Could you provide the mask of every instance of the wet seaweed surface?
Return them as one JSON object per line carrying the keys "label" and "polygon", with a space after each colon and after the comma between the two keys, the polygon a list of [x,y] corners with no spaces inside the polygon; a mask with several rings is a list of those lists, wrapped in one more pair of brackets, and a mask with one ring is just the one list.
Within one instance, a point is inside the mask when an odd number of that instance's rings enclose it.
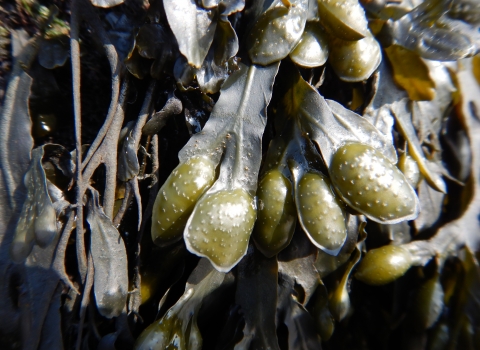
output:
{"label": "wet seaweed surface", "polygon": [[236,349],[480,349],[480,54],[480,3],[475,0],[130,0],[12,1],[0,6],[0,345],[1,349]]}

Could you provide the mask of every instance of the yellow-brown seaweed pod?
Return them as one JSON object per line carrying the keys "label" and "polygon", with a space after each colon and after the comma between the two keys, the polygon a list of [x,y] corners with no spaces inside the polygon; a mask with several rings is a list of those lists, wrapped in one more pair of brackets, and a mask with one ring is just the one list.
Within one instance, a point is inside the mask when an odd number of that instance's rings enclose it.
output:
{"label": "yellow-brown seaweed pod", "polygon": [[369,78],[378,67],[382,59],[380,46],[375,38],[370,34],[363,39],[356,41],[347,41],[331,37],[329,43],[330,53],[329,62],[333,69],[340,79],[349,82],[360,82]]}
{"label": "yellow-brown seaweed pod", "polygon": [[249,239],[253,229],[256,217],[254,199],[244,189],[235,189],[231,190],[222,190],[204,195],[197,204],[193,213],[187,223],[184,234],[187,249],[196,255],[208,258],[214,267],[221,272],[227,272],[235,266],[247,252]]}
{"label": "yellow-brown seaweed pod", "polygon": [[402,172],[412,186],[416,189],[421,179],[421,175],[419,167],[416,161],[410,156],[404,153],[399,159],[398,163],[398,167]]}
{"label": "yellow-brown seaweed pod", "polygon": [[378,150],[368,145],[359,143],[348,143],[338,149],[332,158],[329,170],[332,182],[344,201],[350,206],[376,222],[392,224],[407,220],[412,220],[418,216],[419,210],[419,203],[417,195],[401,171],[393,164]]}
{"label": "yellow-brown seaweed pod", "polygon": [[359,280],[367,284],[374,285],[383,285],[394,281],[405,274],[406,271],[411,267],[412,261],[411,253],[406,249],[400,246],[388,245],[368,251],[361,261],[355,274],[355,277]]}
{"label": "yellow-brown seaweed pod", "polygon": [[156,198],[153,209],[152,226],[151,232],[153,241],[160,246],[164,246],[177,241],[181,239],[184,227],[197,201],[200,197],[213,183],[215,179],[215,164],[208,159],[203,157],[193,157],[182,163],[175,168],[159,191]]}
{"label": "yellow-brown seaweed pod", "polygon": [[331,255],[336,255],[344,243],[347,235],[344,213],[341,206],[331,188],[330,182],[326,177],[319,173],[313,172],[308,172],[299,181],[295,193],[298,216],[302,227],[314,245]]}
{"label": "yellow-brown seaweed pod", "polygon": [[260,251],[267,257],[271,257],[277,254],[289,244],[294,232],[296,221],[296,211],[292,191],[292,186],[289,180],[277,169],[273,169],[266,173],[260,182],[257,192],[258,204],[257,219],[253,233],[253,238]]}
{"label": "yellow-brown seaweed pod", "polygon": [[302,0],[294,0],[287,8],[284,4],[280,4],[262,13],[252,29],[247,40],[247,44],[249,56],[253,63],[261,65],[268,65],[281,60],[287,56],[299,41],[304,30],[307,15],[308,1]]}
{"label": "yellow-brown seaweed pod", "polygon": [[359,40],[367,36],[368,30],[368,23],[366,19],[364,10],[357,0],[318,0],[318,11],[322,24],[329,29],[329,31],[337,37],[342,39],[351,41],[355,40]]}
{"label": "yellow-brown seaweed pod", "polygon": [[203,340],[197,325],[197,317],[196,310],[189,307],[188,302],[193,299],[194,291],[191,289],[186,292],[173,307],[169,309],[165,315],[159,320],[154,322],[142,332],[135,342],[134,347],[135,350],[162,350],[166,349],[189,350],[200,350],[202,347]]}
{"label": "yellow-brown seaweed pod", "polygon": [[318,67],[324,64],[328,60],[329,50],[326,34],[318,22],[307,22],[305,29],[298,43],[290,53],[291,60],[300,66],[309,68]]}

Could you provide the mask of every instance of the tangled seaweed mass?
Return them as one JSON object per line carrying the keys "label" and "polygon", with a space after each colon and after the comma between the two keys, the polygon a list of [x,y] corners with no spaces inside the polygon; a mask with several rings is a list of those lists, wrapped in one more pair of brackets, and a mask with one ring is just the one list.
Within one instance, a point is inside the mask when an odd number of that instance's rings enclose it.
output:
{"label": "tangled seaweed mass", "polygon": [[159,0],[143,1],[101,0],[20,2],[15,9],[6,6],[0,13],[6,24],[0,33],[1,56],[9,73],[0,118],[0,194],[0,347],[8,349],[293,349],[477,349],[480,341],[480,54],[480,2],[476,0]]}

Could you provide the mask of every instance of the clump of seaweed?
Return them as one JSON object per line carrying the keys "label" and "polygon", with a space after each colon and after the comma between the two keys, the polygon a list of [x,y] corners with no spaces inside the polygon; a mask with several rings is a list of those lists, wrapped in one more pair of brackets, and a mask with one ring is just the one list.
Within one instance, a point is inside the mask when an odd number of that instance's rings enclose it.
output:
{"label": "clump of seaweed", "polygon": [[72,0],[70,4],[21,2],[1,30],[0,57],[5,57],[11,44],[11,65],[0,117],[0,193],[0,345],[10,348],[141,349],[248,349],[453,348],[479,343],[480,239],[479,149],[480,43],[480,6],[474,0],[413,0],[391,1],[325,0],[159,0],[131,2],[120,0]]}

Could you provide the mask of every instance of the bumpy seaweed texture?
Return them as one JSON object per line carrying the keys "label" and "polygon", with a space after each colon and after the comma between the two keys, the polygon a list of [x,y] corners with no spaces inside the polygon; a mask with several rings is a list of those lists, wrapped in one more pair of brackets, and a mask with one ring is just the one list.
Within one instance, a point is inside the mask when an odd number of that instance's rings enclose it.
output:
{"label": "bumpy seaweed texture", "polygon": [[[155,0],[140,2],[72,0],[68,11],[22,1],[0,16],[10,26],[27,25],[31,40],[15,31],[11,38],[14,60],[0,118],[0,228],[0,348],[21,344],[22,348],[181,349],[327,349],[376,348],[435,348],[441,339],[449,349],[479,342],[479,285],[480,142],[479,121],[480,71],[479,48],[480,6],[473,0],[409,0],[395,1],[333,0]],[[0,52],[4,56],[6,33],[0,28]]]}

